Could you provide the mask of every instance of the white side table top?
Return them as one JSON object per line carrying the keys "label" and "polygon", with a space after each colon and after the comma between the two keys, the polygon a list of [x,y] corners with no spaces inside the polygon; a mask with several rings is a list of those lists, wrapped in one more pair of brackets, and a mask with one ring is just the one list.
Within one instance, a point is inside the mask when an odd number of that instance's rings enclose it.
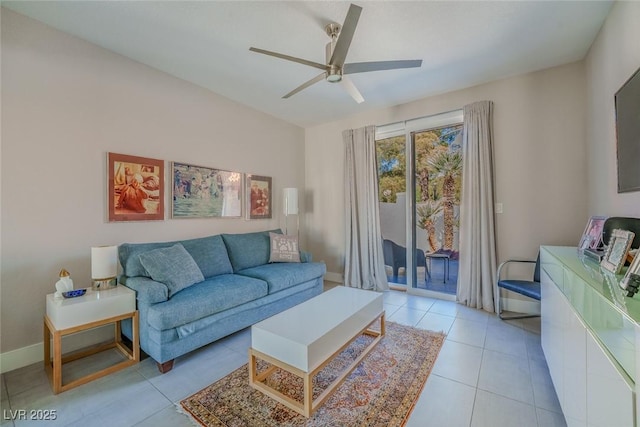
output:
{"label": "white side table top", "polygon": [[252,348],[308,373],[325,360],[383,313],[383,297],[381,293],[340,286],[332,289],[311,299],[273,316],[252,326]]}
{"label": "white side table top", "polygon": [[119,285],[111,289],[96,291],[88,288],[85,295],[79,297],[69,298],[56,298],[54,293],[46,295],[46,313],[54,327],[58,330],[62,330],[81,325],[136,311],[136,300],[134,291],[122,285]]}

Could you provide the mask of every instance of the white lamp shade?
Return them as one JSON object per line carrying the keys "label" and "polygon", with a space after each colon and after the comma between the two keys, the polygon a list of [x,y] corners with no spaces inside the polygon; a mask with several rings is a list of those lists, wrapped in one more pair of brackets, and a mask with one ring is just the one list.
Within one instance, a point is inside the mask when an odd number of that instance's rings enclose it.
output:
{"label": "white lamp shade", "polygon": [[284,200],[283,211],[285,215],[293,215],[298,214],[298,192],[297,188],[285,188],[283,191],[284,197],[283,202]]}
{"label": "white lamp shade", "polygon": [[91,271],[92,279],[97,280],[109,279],[117,276],[117,269],[118,265],[117,260],[117,246],[100,246],[100,247],[91,247]]}

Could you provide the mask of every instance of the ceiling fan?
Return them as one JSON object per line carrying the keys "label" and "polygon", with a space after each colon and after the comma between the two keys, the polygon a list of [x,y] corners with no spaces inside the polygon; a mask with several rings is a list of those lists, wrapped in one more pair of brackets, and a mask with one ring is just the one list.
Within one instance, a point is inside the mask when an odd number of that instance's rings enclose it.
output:
{"label": "ceiling fan", "polygon": [[283,96],[285,99],[324,79],[332,83],[342,82],[345,89],[357,103],[361,103],[365,100],[353,83],[346,75],[374,71],[421,67],[422,60],[408,60],[344,63],[363,8],[351,3],[343,25],[333,23],[326,25],[325,30],[331,39],[326,48],[326,65],[315,62],[254,47],[250,47],[250,51],[267,55],[302,64],[322,70],[322,73]]}

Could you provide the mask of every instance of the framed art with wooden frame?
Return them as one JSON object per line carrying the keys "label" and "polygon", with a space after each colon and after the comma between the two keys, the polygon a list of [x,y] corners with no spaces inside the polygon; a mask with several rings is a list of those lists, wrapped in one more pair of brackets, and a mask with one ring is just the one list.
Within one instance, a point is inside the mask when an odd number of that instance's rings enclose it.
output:
{"label": "framed art with wooden frame", "polygon": [[268,219],[272,218],[272,178],[270,177],[247,174],[245,179],[247,188],[247,219]]}
{"label": "framed art with wooden frame", "polygon": [[173,178],[172,195],[172,218],[198,218],[209,217],[242,218],[242,173],[229,171],[182,163],[172,162],[172,174]]}
{"label": "framed art with wooden frame", "polygon": [[155,159],[112,153],[107,153],[108,187],[108,218],[110,222],[125,221],[135,221],[164,220],[164,161]]}
{"label": "framed art with wooden frame", "polygon": [[605,222],[607,218],[606,216],[592,216],[589,220],[586,226],[581,239],[578,247],[580,250],[589,249],[595,249],[599,247],[602,240],[602,235]]}
{"label": "framed art with wooden frame", "polygon": [[626,260],[627,253],[632,243],[634,236],[633,232],[625,230],[616,229],[612,231],[607,249],[601,262],[601,266],[607,270],[615,274],[619,273]]}

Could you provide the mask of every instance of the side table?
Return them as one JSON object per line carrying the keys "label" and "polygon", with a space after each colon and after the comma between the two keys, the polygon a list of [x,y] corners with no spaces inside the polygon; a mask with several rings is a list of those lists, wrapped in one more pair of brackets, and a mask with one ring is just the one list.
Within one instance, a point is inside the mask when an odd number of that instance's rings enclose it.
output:
{"label": "side table", "polygon": [[449,269],[450,255],[445,253],[428,253],[424,256],[429,259],[429,268],[432,272],[432,259],[441,259],[444,263],[443,282],[446,283],[449,278]]}
{"label": "side table", "polygon": [[[86,294],[80,297],[65,299],[59,299],[50,294],[46,296],[46,314],[44,318],[44,363],[54,394],[57,394],[138,363],[140,359],[138,313],[135,306],[135,291],[123,286],[118,286],[112,289],[97,291],[87,290]],[[127,359],[114,365],[74,380],[66,384],[62,384],[62,367],[66,363],[86,357],[116,347]],[[115,324],[115,338],[113,342],[109,342],[65,355],[62,354],[62,337],[71,334],[103,326],[111,323]],[[123,343],[121,337],[121,320],[132,318],[132,343],[130,349]],[[50,353],[53,346],[53,355]]]}

